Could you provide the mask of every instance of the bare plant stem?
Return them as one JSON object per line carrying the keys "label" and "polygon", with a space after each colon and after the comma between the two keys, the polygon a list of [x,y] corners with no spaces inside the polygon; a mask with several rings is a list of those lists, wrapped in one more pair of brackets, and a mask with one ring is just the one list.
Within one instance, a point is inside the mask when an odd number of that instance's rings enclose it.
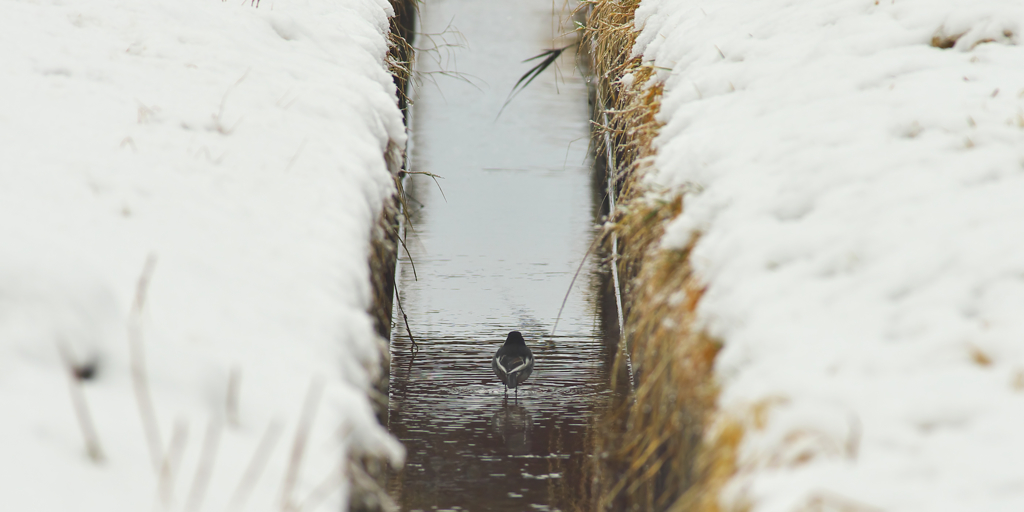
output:
{"label": "bare plant stem", "polygon": [[63,342],[58,341],[57,345],[61,360],[67,372],[69,380],[69,389],[73,406],[78,423],[83,435],[87,454],[93,462],[100,463],[105,459],[99,437],[89,410],[82,387],[82,380],[76,370],[70,351]]}
{"label": "bare plant stem", "polygon": [[579,275],[587,258],[592,252],[597,245],[599,241],[603,239],[603,236],[595,236],[591,244],[580,263],[570,283],[562,302],[554,323],[551,333],[552,337],[554,335],[561,315],[563,311],[575,282]]}
{"label": "bare plant stem", "polygon": [[163,459],[160,468],[159,488],[160,498],[165,507],[169,507],[173,495],[175,482],[187,442],[188,432],[187,423],[180,419],[175,422],[169,447],[166,455]]}
{"label": "bare plant stem", "polygon": [[232,134],[238,123],[229,128],[224,125],[224,118],[226,102],[229,96],[247,77],[251,69],[245,72],[234,84],[228,87],[223,96],[217,113],[212,115],[215,127],[220,134],[224,135],[228,135]]}
{"label": "bare plant stem", "polygon": [[407,331],[407,333],[412,343],[412,351],[418,351],[419,347],[412,334],[408,319],[401,302],[399,291],[397,287],[397,281],[395,287],[395,297],[401,314],[402,314]]}
{"label": "bare plant stem", "polygon": [[281,505],[281,509],[287,511],[295,510],[296,506],[293,497],[295,486],[298,480],[299,474],[310,434],[314,421],[319,402],[323,389],[323,385],[318,379],[314,379],[311,383],[305,399],[293,443],[289,464],[285,475]]}
{"label": "bare plant stem", "polygon": [[[407,238],[412,221],[408,211],[408,204],[406,200],[405,191],[401,180],[396,178],[396,183],[399,188],[399,197],[405,219],[403,224],[404,232]],[[418,345],[413,336],[409,324],[407,316],[402,305],[397,283],[397,277],[394,281],[394,295],[400,311],[403,317],[407,332],[412,343],[412,351],[418,351]],[[418,280],[414,261],[404,238],[399,233],[397,238],[406,252],[414,275],[414,279]],[[407,158],[409,157],[407,152]]]}
{"label": "bare plant stem", "polygon": [[149,283],[155,268],[156,256],[152,254],[147,257],[143,271],[137,283],[135,297],[129,321],[128,337],[133,387],[136,400],[140,413],[154,471],[160,473],[163,455],[162,443],[155,411],[149,389],[144,359],[142,329],[142,317]]}
{"label": "bare plant stem", "polygon": [[268,424],[267,428],[248,465],[233,495],[229,510],[237,510],[241,509],[263,471],[283,428],[281,422],[275,420]]}
{"label": "bare plant stem", "polygon": [[447,203],[447,199],[439,182],[438,183],[438,179],[444,179],[444,177],[431,173],[423,171],[412,171],[406,170],[405,173],[411,175],[425,175],[431,177],[438,188],[445,202]]}
{"label": "bare plant stem", "polygon": [[[408,202],[409,196],[406,194],[402,179],[395,175],[394,180],[398,193],[397,195],[405,221],[402,225],[406,236],[404,238],[401,232],[396,232],[397,238],[406,252],[414,275],[414,279],[418,281],[418,277],[413,258],[405,240],[408,236],[409,228],[412,223]],[[408,153],[408,141],[407,143],[407,151]],[[407,162],[409,157],[407,153]]]}
{"label": "bare plant stem", "polygon": [[[622,297],[618,272],[618,253],[617,234],[613,228],[612,235],[612,268],[614,291],[620,335],[620,348],[624,354],[627,366],[631,390],[636,389],[631,358],[628,351],[623,313]],[[608,175],[607,190],[609,201],[609,220],[614,219],[616,207],[615,202],[615,183],[617,176],[617,169],[608,128],[603,131],[605,140]],[[609,126],[607,112],[598,87],[598,103],[602,111],[604,125]]]}
{"label": "bare plant stem", "polygon": [[241,368],[236,366],[231,369],[226,392],[225,407],[225,414],[228,425],[235,429],[240,426],[239,402],[241,379],[242,375]]}
{"label": "bare plant stem", "polygon": [[212,414],[209,420],[204,438],[200,459],[186,503],[185,510],[190,512],[200,510],[209,481],[212,474],[222,428],[222,422],[217,414]]}
{"label": "bare plant stem", "polygon": [[[415,264],[413,258],[404,238],[400,237],[398,238],[406,252],[409,259],[410,264],[414,274],[414,280],[418,280],[418,276],[415,268]],[[406,230],[406,234],[409,232]]]}

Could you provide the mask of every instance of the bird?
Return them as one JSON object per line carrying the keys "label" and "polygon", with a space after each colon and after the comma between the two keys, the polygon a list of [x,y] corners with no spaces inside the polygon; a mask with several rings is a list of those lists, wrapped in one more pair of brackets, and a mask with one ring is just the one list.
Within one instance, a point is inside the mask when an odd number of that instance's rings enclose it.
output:
{"label": "bird", "polygon": [[518,331],[511,331],[503,345],[498,349],[492,359],[492,369],[505,386],[505,393],[507,397],[507,389],[512,387],[516,392],[516,399],[518,399],[518,386],[530,376],[534,367],[534,358],[532,352],[526,345],[522,334]]}

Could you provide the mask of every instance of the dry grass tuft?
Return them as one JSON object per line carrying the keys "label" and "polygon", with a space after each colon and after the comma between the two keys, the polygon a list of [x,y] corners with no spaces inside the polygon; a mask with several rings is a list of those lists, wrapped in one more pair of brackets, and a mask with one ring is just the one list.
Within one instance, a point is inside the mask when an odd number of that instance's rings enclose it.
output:
{"label": "dry grass tuft", "polygon": [[1015,371],[1011,380],[1011,388],[1018,392],[1024,391],[1024,370],[1019,369]]}
{"label": "dry grass tuft", "polygon": [[[640,174],[631,172],[623,172],[650,153],[649,146],[660,126],[653,117],[658,111],[662,87],[658,83],[645,90],[644,86],[654,74],[651,66],[642,66],[639,58],[628,58],[636,37],[633,28],[633,13],[639,4],[639,0],[626,0],[619,3],[605,0],[582,4],[589,7],[590,13],[583,31],[583,40],[591,57],[592,69],[596,79],[595,130],[594,139],[598,146],[596,153],[603,155],[605,151],[603,136],[607,130],[613,142],[615,158],[623,175]],[[619,80],[628,73],[635,78],[628,88]],[[609,124],[603,124],[601,108],[609,117]]]}
{"label": "dry grass tuft", "polygon": [[[665,218],[681,209],[679,199],[667,203],[652,205],[627,214],[615,227],[623,231],[623,240],[631,259],[623,263],[636,265],[640,273],[632,280],[628,299],[629,311],[626,323],[637,385],[634,401],[622,410],[624,432],[607,454],[610,484],[600,494],[601,509],[664,510],[718,510],[717,491],[734,471],[734,452],[743,432],[738,422],[727,423],[712,436],[704,436],[713,421],[718,390],[713,379],[713,365],[721,344],[694,327],[695,310],[705,289],[692,274],[688,257],[696,239],[684,250],[654,250],[648,245],[657,239]],[[643,255],[632,253],[635,242],[648,243]]]}
{"label": "dry grass tuft", "polygon": [[415,52],[411,44],[416,5],[412,0],[390,0],[395,14],[390,20],[390,32],[388,36],[389,50],[388,48],[387,63],[388,69],[396,85],[399,105],[405,119],[408,119],[407,111],[411,103],[407,95],[409,79],[412,75],[413,60]]}
{"label": "dry grass tuft", "polygon": [[931,37],[930,46],[941,49],[949,49],[954,47],[956,43],[963,34],[959,34],[951,35],[945,34],[940,31]]}
{"label": "dry grass tuft", "polygon": [[979,347],[972,345],[968,347],[971,360],[979,366],[988,367],[993,364],[992,358]]}
{"label": "dry grass tuft", "polygon": [[624,281],[625,328],[630,349],[636,385],[633,402],[621,404],[602,427],[605,434],[595,442],[594,494],[598,510],[654,510],[719,511],[719,490],[736,473],[736,451],[744,434],[744,423],[716,413],[717,387],[713,378],[713,364],[722,344],[695,327],[696,309],[706,288],[693,273],[689,258],[698,236],[681,250],[660,249],[664,226],[683,211],[682,196],[656,199],[641,181],[654,153],[651,145],[661,125],[656,119],[662,93],[662,83],[651,82],[656,70],[629,56],[634,43],[633,15],[639,0],[612,1],[600,0],[588,4],[590,13],[583,40],[591,54],[596,82],[595,140],[599,146],[598,155],[605,155],[604,137],[607,132],[612,145],[618,206],[609,216],[622,247],[618,269]]}

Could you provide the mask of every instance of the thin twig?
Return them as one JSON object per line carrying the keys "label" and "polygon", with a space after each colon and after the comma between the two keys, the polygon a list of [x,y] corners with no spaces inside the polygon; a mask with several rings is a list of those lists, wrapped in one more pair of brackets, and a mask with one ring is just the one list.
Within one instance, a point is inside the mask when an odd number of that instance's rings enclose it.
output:
{"label": "thin twig", "polygon": [[447,203],[447,199],[439,182],[438,183],[438,179],[444,179],[444,177],[436,174],[423,171],[413,171],[405,170],[404,173],[411,175],[425,175],[431,177],[437,186],[445,202]]}
{"label": "thin twig", "polygon": [[187,423],[179,419],[175,423],[167,453],[162,462],[159,475],[159,481],[160,497],[161,501],[165,506],[169,506],[173,495],[174,486],[187,441],[188,433]]}
{"label": "thin twig", "polygon": [[[402,237],[398,237],[401,244],[405,250],[409,259],[410,265],[414,273],[414,280],[418,281],[418,277],[413,258],[405,241]],[[406,228],[406,234],[408,231]]]}
{"label": "thin twig", "polygon": [[[567,164],[569,153],[571,149],[571,145],[575,142],[580,140],[584,138],[584,136],[576,139],[571,140],[567,145],[565,156],[563,163],[563,170],[567,169]],[[584,163],[588,153],[584,153]],[[587,152],[589,152],[589,143],[588,145]],[[589,141],[590,138],[591,137],[586,137]]]}
{"label": "thin twig", "polygon": [[295,510],[295,504],[293,500],[294,489],[298,479],[306,447],[315,418],[323,388],[322,382],[318,379],[313,379],[309,386],[296,431],[289,462],[284,481],[281,505],[282,510]]}
{"label": "thin twig", "polygon": [[157,262],[155,254],[150,254],[147,258],[142,272],[138,280],[132,309],[129,320],[128,338],[133,388],[142,421],[154,471],[160,472],[163,455],[162,443],[155,411],[149,389],[144,359],[142,329],[142,318],[148,287]]}
{"label": "thin twig", "polygon": [[239,400],[242,373],[241,368],[235,366],[230,371],[225,400],[225,414],[228,425],[237,429],[240,425]]}
{"label": "thin twig", "polygon": [[412,343],[412,347],[413,351],[419,351],[418,345],[413,336],[409,324],[408,319],[401,302],[400,295],[396,282],[394,286],[396,300],[401,314],[402,314],[404,320],[408,335]]}
{"label": "thin twig", "polygon": [[[406,192],[404,184],[404,175],[400,174],[394,176],[394,180],[398,193],[398,197],[404,221],[400,226],[396,226],[396,237],[404,248],[409,259],[410,265],[413,271],[415,281],[418,281],[418,275],[415,267],[415,263],[407,244],[406,239],[413,224],[408,201],[411,197]],[[413,147],[411,147],[413,137],[411,133],[407,133],[405,144],[404,160],[402,166],[402,172],[408,174],[409,168],[413,153]],[[408,109],[408,113],[407,126],[413,126],[414,109]],[[437,185],[444,198],[444,194],[439,183]],[[401,236],[403,228],[405,236]]]}
{"label": "thin twig", "polygon": [[603,240],[603,236],[595,236],[591,244],[580,263],[570,283],[562,302],[552,329],[551,334],[553,337],[563,311],[575,282],[582,269],[583,266],[587,258],[592,252],[602,238]]}
{"label": "thin twig", "polygon": [[237,510],[241,509],[266,466],[275,445],[284,427],[280,421],[275,420],[270,422],[248,465],[234,493],[228,510]]}
{"label": "thin twig", "polygon": [[[403,382],[407,383],[410,382],[411,371],[415,361],[416,356],[418,355],[418,351],[413,351],[408,363],[406,376]],[[401,389],[408,391],[409,385],[403,385]]]}
{"label": "thin twig", "polygon": [[302,151],[308,142],[308,138],[303,140],[294,154],[289,161],[288,165],[286,166],[285,173],[289,172],[292,167],[298,159]]}
{"label": "thin twig", "polygon": [[[486,84],[483,80],[476,76],[457,71],[457,55],[452,49],[457,48],[469,48],[466,39],[462,33],[452,26],[453,17],[443,31],[436,33],[415,32],[415,37],[417,41],[423,40],[429,42],[431,47],[412,47],[415,55],[430,57],[439,69],[434,71],[422,71],[413,69],[411,75],[417,83],[421,83],[424,77],[430,78],[435,85],[432,75],[439,75],[451,77],[468,84],[479,90],[483,90],[473,80]],[[449,42],[448,38],[449,34],[453,35],[454,42]],[[442,48],[445,52],[442,57]]]}
{"label": "thin twig", "polygon": [[251,69],[248,69],[235,83],[227,88],[222,98],[217,114],[212,114],[211,116],[214,122],[214,128],[223,135],[231,135],[241,120],[240,118],[230,129],[223,125],[224,118],[224,114],[227,98],[247,77]]}
{"label": "thin twig", "polygon": [[209,481],[212,474],[218,447],[222,424],[217,414],[212,414],[209,420],[202,447],[200,459],[186,503],[185,511],[195,511],[200,509],[202,504]]}
{"label": "thin twig", "polygon": [[78,423],[82,432],[86,448],[86,453],[93,462],[100,463],[105,459],[104,455],[96,428],[91,416],[82,388],[82,382],[81,373],[74,362],[67,346],[61,341],[56,341],[61,360],[67,372],[69,380],[69,389],[73,406]]}
{"label": "thin twig", "polygon": [[[406,252],[410,262],[414,275],[414,280],[418,280],[418,275],[416,270],[414,261],[405,239],[408,236],[409,228],[412,224],[407,201],[407,195],[402,184],[402,179],[397,176],[394,177],[396,187],[398,190],[398,196],[402,209],[402,213],[405,221],[402,225],[407,236],[402,238],[401,233],[397,233],[397,238]],[[408,160],[409,157],[407,148],[406,159]]]}
{"label": "thin twig", "polygon": [[[612,274],[620,337],[619,343],[627,364],[627,368],[630,381],[630,389],[636,390],[631,359],[627,345],[623,313],[622,299],[618,271],[618,248],[616,231],[612,227]],[[615,202],[615,184],[617,177],[617,170],[608,129],[604,130],[604,134],[607,158],[607,192],[609,200],[609,219],[614,219],[616,207]],[[604,110],[604,103],[601,97],[600,88],[598,88],[598,105]],[[603,121],[605,125],[609,125],[607,112],[602,110]]]}

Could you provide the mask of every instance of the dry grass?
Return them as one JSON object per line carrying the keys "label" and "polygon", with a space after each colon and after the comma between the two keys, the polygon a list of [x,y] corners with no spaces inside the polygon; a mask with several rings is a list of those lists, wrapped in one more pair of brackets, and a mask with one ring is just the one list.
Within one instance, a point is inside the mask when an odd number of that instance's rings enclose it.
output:
{"label": "dry grass", "polygon": [[956,34],[950,35],[939,31],[931,37],[930,46],[941,49],[949,49],[954,47],[956,43],[963,34]]}
{"label": "dry grass", "polygon": [[629,311],[626,322],[637,386],[633,402],[623,406],[618,418],[620,436],[608,443],[613,449],[606,451],[606,483],[598,494],[600,509],[718,511],[717,492],[734,472],[735,449],[742,437],[743,430],[739,423],[722,420],[716,429],[710,429],[718,390],[713,379],[713,363],[721,345],[702,331],[693,329],[696,307],[705,289],[691,272],[688,257],[693,244],[683,250],[651,250],[650,244],[657,239],[664,221],[680,211],[681,201],[677,200],[651,205],[626,214],[615,226],[621,232],[629,259],[623,265],[635,265],[640,271],[632,280],[628,297]]}
{"label": "dry grass", "polygon": [[410,43],[412,34],[413,20],[416,14],[416,4],[410,0],[390,0],[395,14],[390,20],[389,47],[387,58],[387,65],[396,85],[399,103],[399,107],[407,120],[407,111],[411,104],[407,95],[408,85],[409,80],[412,75],[412,66],[414,55],[414,49]]}
{"label": "dry grass", "polygon": [[155,471],[160,472],[163,461],[163,446],[146,370],[143,343],[142,318],[148,288],[156,263],[156,256],[152,254],[147,257],[143,271],[138,280],[132,308],[130,315],[128,332],[129,350],[133,389],[143,425],[151,460]]}
{"label": "dry grass", "polygon": [[69,389],[76,418],[84,439],[88,457],[96,464],[103,462],[105,458],[100,439],[87,402],[83,388],[83,381],[90,379],[95,374],[97,362],[81,363],[76,361],[66,343],[59,341],[57,343],[58,353],[69,378]]}
{"label": "dry grass", "polygon": [[[713,378],[713,365],[721,344],[695,327],[695,311],[706,288],[692,272],[689,256],[697,237],[683,250],[664,250],[657,248],[666,223],[681,213],[683,206],[681,196],[654,199],[641,180],[653,156],[652,142],[661,126],[655,117],[660,105],[661,83],[647,84],[655,70],[629,57],[634,41],[633,14],[639,0],[616,2],[601,0],[589,4],[590,13],[583,41],[590,48],[596,83],[595,139],[603,156],[605,132],[611,139],[618,205],[610,216],[622,247],[618,267],[623,283],[625,322],[636,385],[632,401],[618,405],[617,413],[604,420],[603,434],[595,443],[594,495],[599,510],[654,510],[719,511],[718,493],[735,472],[735,452],[744,434],[744,423],[716,415],[715,405],[718,391]],[[619,80],[629,72],[634,82],[628,87]]]}
{"label": "dry grass", "polygon": [[[633,31],[633,13],[640,0],[626,0],[619,3],[605,0],[584,4],[590,7],[590,14],[583,32],[583,39],[591,58],[591,67],[596,78],[595,125],[596,132],[594,139],[598,147],[597,155],[605,152],[603,132],[608,131],[613,142],[613,151],[621,174],[628,176],[639,175],[633,167],[650,153],[650,144],[660,127],[654,118],[659,106],[661,86],[657,85],[645,91],[643,86],[653,74],[651,67],[641,66],[640,58],[628,59],[636,35]],[[631,72],[635,78],[632,87],[625,87],[617,80]],[[611,122],[605,127],[599,111],[604,108]]]}

